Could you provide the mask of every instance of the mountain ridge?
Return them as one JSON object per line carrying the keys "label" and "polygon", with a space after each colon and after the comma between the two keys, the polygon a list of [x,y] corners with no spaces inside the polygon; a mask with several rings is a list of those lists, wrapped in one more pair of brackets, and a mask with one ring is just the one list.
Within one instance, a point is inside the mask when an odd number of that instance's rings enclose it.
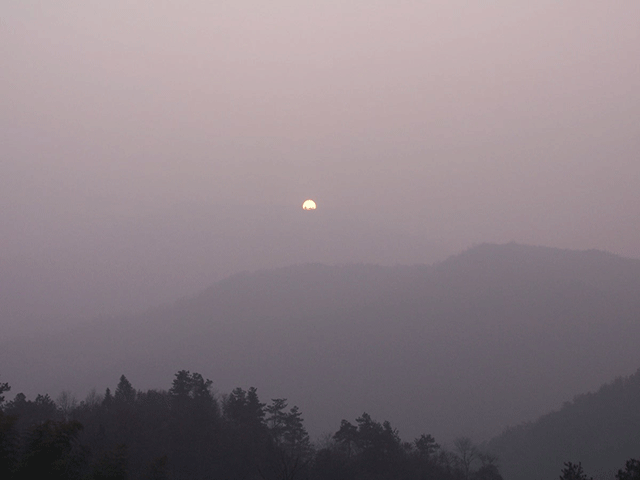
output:
{"label": "mountain ridge", "polygon": [[[3,378],[17,389],[35,389],[35,378],[15,381],[29,370],[50,379],[49,388],[66,388],[82,394],[92,387],[102,389],[124,372],[137,388],[156,387],[182,367],[210,377],[221,394],[237,386],[255,386],[267,397],[285,396],[302,408],[311,432],[335,431],[341,418],[354,418],[365,410],[377,418],[388,418],[405,436],[432,433],[442,442],[464,434],[483,441],[507,427],[546,413],[577,392],[591,390],[608,379],[637,369],[640,359],[631,339],[640,334],[636,319],[640,312],[640,262],[601,252],[581,252],[513,244],[497,245],[484,244],[433,265],[396,266],[307,264],[235,275],[172,305],[135,316],[109,319],[24,345],[2,345]],[[23,359],[23,351],[32,351],[31,358]]]}

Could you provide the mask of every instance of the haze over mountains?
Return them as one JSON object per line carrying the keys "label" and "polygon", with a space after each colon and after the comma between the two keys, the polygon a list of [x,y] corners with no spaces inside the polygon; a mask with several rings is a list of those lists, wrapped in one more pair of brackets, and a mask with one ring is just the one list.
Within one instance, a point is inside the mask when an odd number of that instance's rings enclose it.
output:
{"label": "haze over mountains", "polygon": [[[479,242],[516,242],[577,249],[597,248],[640,259],[639,142],[639,73],[634,60],[640,56],[637,22],[640,4],[633,2],[579,4],[549,0],[488,4],[462,1],[404,2],[216,2],[193,0],[188,3],[113,0],[107,3],[3,2],[0,36],[0,249],[0,312],[7,332],[36,329],[88,316],[141,310],[192,293],[233,273],[300,263],[433,263]],[[299,204],[309,196],[318,202],[317,225],[308,225]]]}
{"label": "haze over mountains", "polygon": [[[232,274],[242,271],[313,262],[337,264],[358,262],[383,264],[432,263],[467,246],[436,237],[425,242],[417,234],[390,226],[386,229],[358,216],[358,211],[346,215],[323,204],[318,211],[301,216],[300,205],[269,207],[266,211],[247,204],[213,208],[207,204],[183,204],[157,213],[121,215],[104,206],[77,215],[70,226],[53,218],[36,226],[23,219],[20,230],[23,242],[8,242],[5,257],[0,252],[0,313],[3,319],[4,335],[9,336],[55,325],[68,325],[93,316],[140,312],[194,293]],[[30,230],[44,229],[48,232],[44,238]]]}
{"label": "haze over mountains", "polygon": [[43,389],[54,394],[62,387],[83,396],[90,388],[112,386],[121,373],[126,374],[136,388],[161,387],[180,368],[196,371],[213,380],[216,390],[223,394],[238,386],[256,386],[262,398],[286,397],[301,408],[312,434],[335,430],[342,417],[355,417],[365,410],[375,418],[390,420],[406,439],[429,432],[442,442],[464,434],[479,442],[501,432],[505,427],[538,417],[580,392],[593,390],[616,376],[630,374],[640,366],[637,344],[640,328],[640,262],[597,251],[574,251],[509,244],[498,245],[484,244],[430,266],[321,265],[308,264],[235,275],[217,283],[196,296],[138,315],[104,319],[52,334],[38,335],[3,342],[0,349],[3,379],[30,396]]}
{"label": "haze over mountains", "polygon": [[[566,400],[638,369],[640,328],[640,68],[640,2],[480,2],[436,0],[426,2],[336,1],[309,2],[112,0],[108,2],[2,2],[0,21],[0,381],[29,396],[68,389],[81,398],[94,386],[101,393],[125,374],[136,389],[166,388],[177,370],[187,369],[210,378],[219,395],[255,385],[264,400],[283,396],[300,408],[311,433],[335,432],[341,418],[355,419],[365,411],[378,420],[389,420],[405,440],[427,432],[443,443],[463,434],[478,442],[558,408]],[[299,208],[307,197],[318,203],[312,214]]]}

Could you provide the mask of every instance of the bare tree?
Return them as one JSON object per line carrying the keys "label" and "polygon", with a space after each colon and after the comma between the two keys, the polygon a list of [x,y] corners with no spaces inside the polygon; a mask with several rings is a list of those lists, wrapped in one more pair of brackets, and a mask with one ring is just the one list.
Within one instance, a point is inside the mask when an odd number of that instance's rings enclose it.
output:
{"label": "bare tree", "polygon": [[62,414],[64,419],[68,420],[72,411],[77,407],[78,403],[77,398],[69,391],[64,390],[60,394],[56,399],[56,403]]}
{"label": "bare tree", "polygon": [[454,442],[455,449],[464,474],[464,478],[468,479],[470,475],[471,465],[478,457],[478,450],[469,437],[459,437]]}
{"label": "bare tree", "polygon": [[96,407],[102,403],[103,397],[101,394],[98,394],[95,388],[92,388],[87,395],[84,401],[85,405],[92,408]]}

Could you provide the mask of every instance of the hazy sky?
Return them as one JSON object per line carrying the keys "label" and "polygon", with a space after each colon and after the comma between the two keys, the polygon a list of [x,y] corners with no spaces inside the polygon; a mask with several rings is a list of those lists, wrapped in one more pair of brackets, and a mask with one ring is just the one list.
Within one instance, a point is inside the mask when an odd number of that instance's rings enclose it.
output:
{"label": "hazy sky", "polygon": [[[115,289],[123,277],[157,292],[161,283],[178,295],[205,287],[208,281],[238,270],[304,261],[430,262],[479,242],[517,242],[571,248],[597,248],[640,258],[640,3],[635,1],[267,1],[0,1],[0,260],[15,265],[32,264],[34,279],[44,268],[55,282]],[[302,201],[309,196],[318,202],[317,226],[304,226],[312,254],[304,256],[295,233]]]}

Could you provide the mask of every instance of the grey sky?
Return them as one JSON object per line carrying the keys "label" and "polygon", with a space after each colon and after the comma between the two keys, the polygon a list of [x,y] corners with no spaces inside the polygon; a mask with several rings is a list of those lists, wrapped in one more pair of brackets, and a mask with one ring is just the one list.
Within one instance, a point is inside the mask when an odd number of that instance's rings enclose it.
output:
{"label": "grey sky", "polygon": [[[208,281],[237,270],[305,261],[431,262],[480,242],[518,242],[570,248],[597,248],[640,258],[640,64],[639,3],[634,1],[439,1],[216,2],[204,1],[4,1],[0,1],[0,260],[35,262],[34,272],[49,267],[52,277],[66,277],[70,288],[101,278],[135,278],[133,284],[158,288],[158,271],[174,279],[176,296],[205,287]],[[316,233],[311,255],[301,254],[295,233],[301,202],[309,196],[318,202]],[[259,242],[238,247],[248,237],[260,237]],[[215,244],[215,255],[196,245]]]}

